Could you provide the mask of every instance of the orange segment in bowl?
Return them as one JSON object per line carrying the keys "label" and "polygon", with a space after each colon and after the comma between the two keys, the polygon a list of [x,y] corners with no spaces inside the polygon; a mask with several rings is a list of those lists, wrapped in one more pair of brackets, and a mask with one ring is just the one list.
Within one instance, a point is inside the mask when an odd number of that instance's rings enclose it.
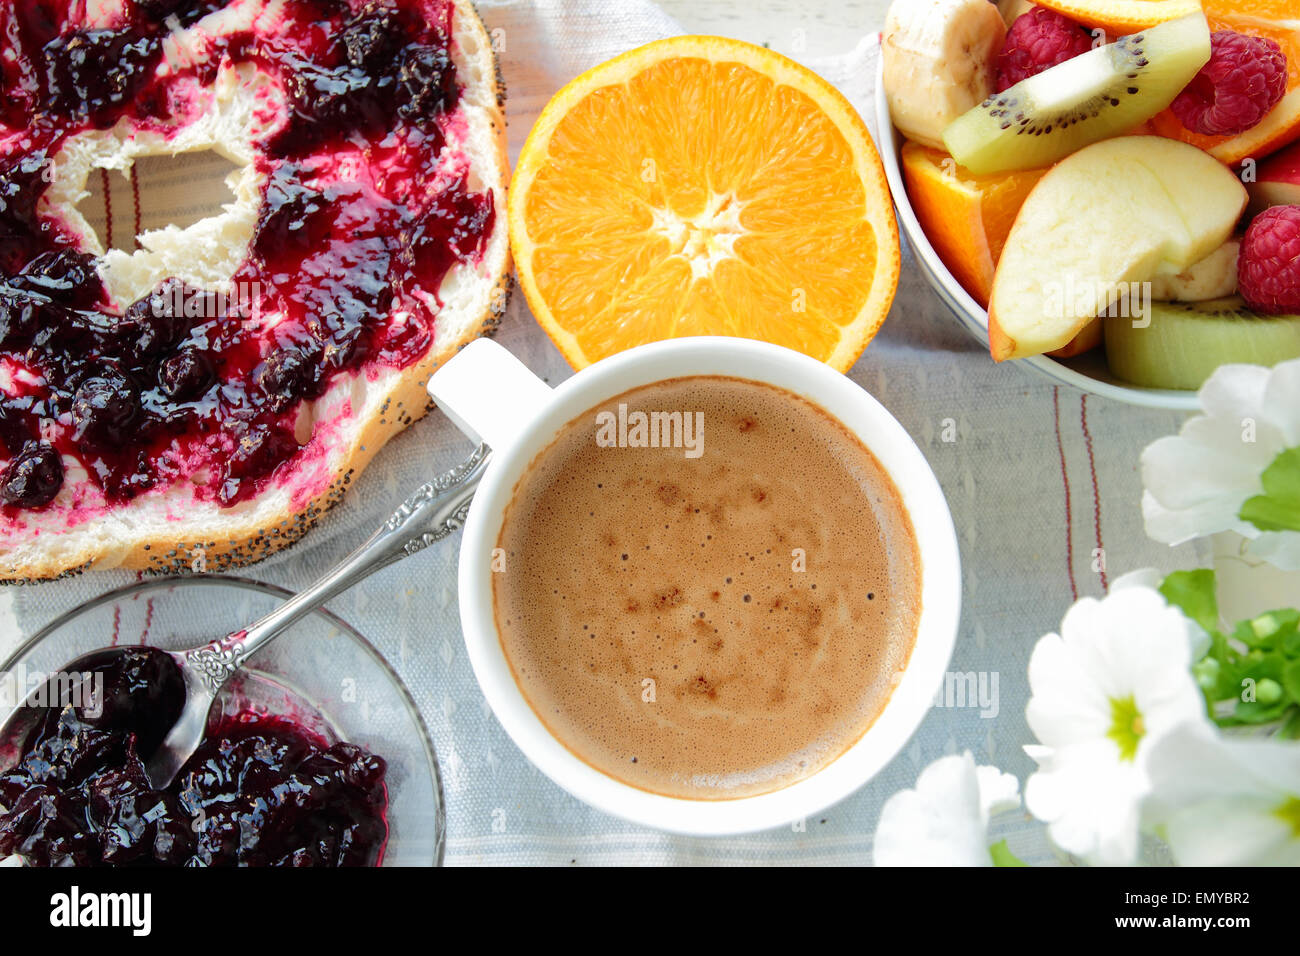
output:
{"label": "orange segment in bowl", "polygon": [[562,89],[545,108],[520,154],[509,198],[510,233],[521,287],[539,322],[575,369],[637,344],[679,336],[718,333],[784,344],[846,371],[879,328],[892,302],[899,271],[898,236],[882,165],[861,119],[842,95],[806,68],[766,49],[724,38],[687,36],[651,43],[595,68]]}
{"label": "orange segment in bowl", "polygon": [[909,199],[925,234],[944,263],[967,291],[986,309],[990,297],[996,264],[1019,209],[1045,169],[1009,172],[978,176],[961,167],[945,152],[909,142],[901,150],[902,166]]}
{"label": "orange segment in bowl", "polygon": [[1103,341],[1104,326],[1101,319],[1095,319],[1078,332],[1066,345],[1058,349],[1044,353],[1051,357],[1062,359],[1073,358],[1086,353],[1100,346]]}
{"label": "orange segment in bowl", "polygon": [[1279,22],[1297,20],[1300,16],[1294,0],[1203,0],[1203,10],[1210,17],[1224,15],[1249,17]]}
{"label": "orange segment in bowl", "polygon": [[1035,4],[1058,12],[1086,26],[1105,29],[1111,35],[1129,34],[1178,17],[1200,12],[1202,8],[1201,0],[1034,0]]}
{"label": "orange segment in bowl", "polygon": [[[1200,135],[1187,130],[1171,110],[1166,110],[1154,117],[1152,123],[1158,134],[1197,146],[1226,164],[1236,166],[1249,157],[1258,160],[1300,137],[1300,9],[1293,0],[1205,0],[1211,31],[1229,30],[1239,33],[1268,38],[1277,42],[1286,56],[1288,73],[1287,90],[1282,99],[1256,126],[1233,137]],[[1274,21],[1255,14],[1284,4],[1291,5],[1290,18]],[[1250,15],[1240,15],[1230,12],[1229,7],[1239,7],[1250,11]]]}

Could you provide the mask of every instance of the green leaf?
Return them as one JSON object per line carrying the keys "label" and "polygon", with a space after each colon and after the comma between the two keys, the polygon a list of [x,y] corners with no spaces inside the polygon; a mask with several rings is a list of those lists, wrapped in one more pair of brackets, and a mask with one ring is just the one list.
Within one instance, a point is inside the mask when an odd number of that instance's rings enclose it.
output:
{"label": "green leaf", "polygon": [[[1236,623],[1226,634],[1219,623],[1214,571],[1206,569],[1172,572],[1158,587],[1165,599],[1208,632],[1211,641],[1205,655],[1192,665],[1191,672],[1205,697],[1208,716],[1222,727],[1257,726],[1282,721],[1281,734],[1300,740],[1300,612],[1293,608],[1276,609]],[[1134,742],[1127,701],[1112,701],[1112,726],[1110,734],[1125,755]],[[1276,491],[1284,485],[1273,479],[1271,489]],[[1300,468],[1300,447],[1293,459]],[[1252,700],[1243,699],[1248,688],[1252,690]],[[1300,507],[1300,486],[1295,501]]]}
{"label": "green leaf", "polygon": [[1240,685],[1239,670],[1239,655],[1220,632],[1212,632],[1211,637],[1211,646],[1205,659],[1207,663],[1212,661],[1218,666],[1212,670],[1217,676],[1217,680],[1210,693],[1210,700],[1215,701],[1237,696]]}
{"label": "green leaf", "polygon": [[1239,726],[1245,725],[1250,726],[1266,724],[1280,719],[1292,702],[1285,700],[1280,700],[1271,704],[1264,704],[1257,701],[1251,702],[1239,701],[1234,710],[1231,720],[1232,724]]}
{"label": "green leaf", "polygon": [[989,847],[994,865],[1000,867],[1027,867],[1028,865],[1017,857],[1011,852],[1005,839]]}
{"label": "green leaf", "polygon": [[1237,676],[1242,679],[1249,678],[1257,682],[1269,679],[1281,684],[1284,660],[1279,652],[1267,652],[1256,648],[1250,652],[1243,661]]}
{"label": "green leaf", "polygon": [[1274,636],[1284,638],[1294,633],[1300,624],[1300,611],[1290,608],[1285,608],[1268,612],[1276,624]]}
{"label": "green leaf", "polygon": [[1279,739],[1290,740],[1300,738],[1300,706],[1293,706],[1287,713],[1276,735]]}
{"label": "green leaf", "polygon": [[1295,631],[1297,623],[1300,619],[1300,613],[1290,609],[1279,609],[1262,614],[1241,624],[1246,626],[1240,630],[1240,639],[1252,648],[1260,648],[1271,651],[1284,646],[1286,637]]}
{"label": "green leaf", "polygon": [[1300,702],[1300,660],[1292,660],[1283,665],[1281,676],[1281,684],[1292,700]]}
{"label": "green leaf", "polygon": [[1250,619],[1237,622],[1233,631],[1232,636],[1235,640],[1247,647],[1254,647],[1258,640],[1256,632]]}
{"label": "green leaf", "polygon": [[1186,571],[1177,571],[1170,574],[1164,579],[1158,589],[1168,602],[1182,610],[1187,617],[1196,622],[1209,633],[1214,634],[1219,626],[1219,616],[1217,604],[1215,572],[1211,569],[1198,569]]}
{"label": "green leaf", "polygon": [[1265,493],[1248,499],[1242,506],[1238,516],[1242,520],[1249,522],[1262,531],[1300,531],[1300,446],[1281,452],[1261,475],[1261,483]]}
{"label": "green leaf", "polygon": [[1250,625],[1257,643],[1266,643],[1279,632],[1282,626],[1274,615],[1267,613],[1258,616],[1250,621]]}

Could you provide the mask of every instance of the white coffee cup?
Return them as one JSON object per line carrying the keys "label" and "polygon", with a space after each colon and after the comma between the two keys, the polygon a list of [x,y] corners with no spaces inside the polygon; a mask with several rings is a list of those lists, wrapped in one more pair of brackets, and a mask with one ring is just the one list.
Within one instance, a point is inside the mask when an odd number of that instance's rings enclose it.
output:
{"label": "white coffee cup", "polygon": [[[633,348],[596,363],[551,389],[501,346],[489,340],[474,341],[433,375],[427,388],[439,406],[466,434],[491,446],[494,458],[477,490],[465,525],[459,563],[459,596],[462,627],[472,668],[490,706],[522,753],[559,786],[591,806],[636,823],[683,834],[728,835],[782,826],[813,815],[858,790],[902,749],[927,712],[947,669],[957,634],[961,590],[958,546],[945,497],[928,463],[901,425],[862,388],[822,363],[794,351],[749,339],[689,336]],[[915,531],[921,567],[921,608],[915,645],[900,680],[880,715],[857,742],[823,769],[784,788],[764,794],[724,800],[693,800],[654,794],[616,780],[582,761],[548,730],[527,702],[510,669],[495,625],[491,565],[507,505],[530,462],[578,415],[628,390],[672,378],[717,374],[768,383],[802,396],[838,419],[869,448],[896,485]]]}

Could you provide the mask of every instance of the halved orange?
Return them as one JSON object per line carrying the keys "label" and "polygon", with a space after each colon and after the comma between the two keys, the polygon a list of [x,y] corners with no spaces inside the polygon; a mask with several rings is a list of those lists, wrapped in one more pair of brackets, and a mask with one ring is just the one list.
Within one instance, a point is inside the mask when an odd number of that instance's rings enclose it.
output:
{"label": "halved orange", "polygon": [[881,162],[862,120],[840,93],[805,67],[769,50],[731,39],[683,35],[638,48],[584,73],[556,94],[540,115],[518,159],[509,197],[510,236],[521,286],[536,318],[575,369],[637,344],[680,336],[714,334],[760,339],[796,349],[843,371],[850,367],[882,324],[896,291],[900,261],[897,229]]}
{"label": "halved orange", "polygon": [[902,168],[910,202],[927,237],[944,263],[973,298],[987,309],[996,265],[1021,205],[1046,169],[1015,171],[979,176],[960,166],[947,153],[908,141],[901,151]]}
{"label": "halved orange", "polygon": [[[1272,39],[1280,45],[1287,59],[1287,90],[1282,99],[1256,126],[1235,136],[1206,136],[1188,131],[1170,109],[1155,116],[1151,122],[1159,134],[1195,145],[1226,164],[1236,167],[1247,158],[1259,160],[1287,144],[1300,138],[1300,0],[1205,0],[1206,12],[1212,31],[1226,30]],[[1290,5],[1289,19],[1269,19],[1262,15],[1284,5]]]}
{"label": "halved orange", "polygon": [[[1202,11],[1201,0],[1033,0],[1036,4],[1056,11],[1086,26],[1102,28],[1113,36],[1133,33],[1166,21]],[[1276,2],[1292,2],[1292,0],[1276,0]],[[1255,0],[1266,3],[1275,0]]]}

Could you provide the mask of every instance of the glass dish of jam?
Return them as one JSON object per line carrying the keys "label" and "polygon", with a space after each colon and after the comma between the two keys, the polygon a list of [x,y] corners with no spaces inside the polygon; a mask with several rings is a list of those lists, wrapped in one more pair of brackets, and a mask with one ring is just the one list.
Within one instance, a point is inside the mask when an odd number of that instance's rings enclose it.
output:
{"label": "glass dish of jam", "polygon": [[8,711],[64,663],[111,643],[119,652],[91,666],[86,674],[63,675],[67,707],[34,712],[19,739],[0,741],[0,857],[11,852],[30,865],[324,866],[437,865],[442,859],[444,828],[442,794],[432,742],[407,689],[375,648],[341,619],[323,610],[307,617],[252,661],[215,705],[204,743],[168,789],[154,792],[143,777],[143,765],[184,701],[177,671],[163,651],[188,647],[261,616],[289,592],[250,580],[202,576],[143,582],[102,595],[58,619],[28,640],[0,669],[0,710]]}

